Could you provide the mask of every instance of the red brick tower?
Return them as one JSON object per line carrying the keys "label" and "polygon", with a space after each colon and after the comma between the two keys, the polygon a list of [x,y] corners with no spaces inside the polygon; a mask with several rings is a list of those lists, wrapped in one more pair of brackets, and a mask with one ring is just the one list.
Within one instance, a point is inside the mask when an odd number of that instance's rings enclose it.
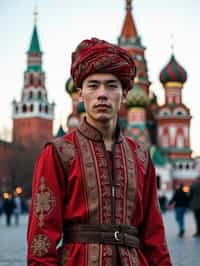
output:
{"label": "red brick tower", "polygon": [[31,146],[33,145],[39,147],[45,142],[52,137],[53,131],[54,103],[48,103],[47,91],[45,85],[45,73],[42,68],[42,53],[39,42],[36,21],[35,23],[29,49],[27,53],[27,68],[24,74],[24,84],[22,89],[21,100],[18,102],[13,100],[13,142],[17,144],[21,144],[27,146]]}

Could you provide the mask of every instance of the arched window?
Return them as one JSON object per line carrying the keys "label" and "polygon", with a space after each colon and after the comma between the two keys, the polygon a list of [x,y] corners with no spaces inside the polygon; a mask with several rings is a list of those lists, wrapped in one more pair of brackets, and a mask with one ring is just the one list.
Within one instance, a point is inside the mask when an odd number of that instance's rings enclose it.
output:
{"label": "arched window", "polygon": [[38,100],[41,100],[42,98],[42,92],[40,90],[38,93]]}
{"label": "arched window", "polygon": [[30,107],[30,111],[33,112],[34,108],[33,104],[31,104]]}
{"label": "arched window", "polygon": [[22,107],[22,112],[27,112],[27,106],[24,104]]}
{"label": "arched window", "polygon": [[42,112],[42,105],[40,103],[39,108],[39,112]]}
{"label": "arched window", "polygon": [[48,105],[46,105],[45,108],[45,112],[48,113]]}
{"label": "arched window", "polygon": [[33,75],[31,73],[29,81],[31,86],[32,84],[33,86],[34,78],[33,80]]}
{"label": "arched window", "polygon": [[29,99],[31,100],[33,97],[33,92],[31,90],[29,93]]}
{"label": "arched window", "polygon": [[18,113],[19,109],[17,105],[15,108],[15,112]]}
{"label": "arched window", "polygon": [[163,138],[163,147],[168,147],[169,145],[169,139],[167,135],[164,135]]}
{"label": "arched window", "polygon": [[184,139],[182,135],[179,135],[177,138],[177,147],[181,148],[184,147]]}

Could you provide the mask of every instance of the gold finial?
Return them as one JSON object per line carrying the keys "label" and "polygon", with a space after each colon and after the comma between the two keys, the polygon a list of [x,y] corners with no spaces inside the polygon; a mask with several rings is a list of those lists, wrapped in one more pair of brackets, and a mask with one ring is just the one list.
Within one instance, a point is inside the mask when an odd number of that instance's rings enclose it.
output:
{"label": "gold finial", "polygon": [[36,6],[33,13],[34,19],[34,23],[37,24],[38,16],[37,6]]}
{"label": "gold finial", "polygon": [[127,9],[131,9],[132,7],[132,0],[126,0],[126,7]]}
{"label": "gold finial", "polygon": [[172,33],[170,36],[171,41],[171,45],[170,46],[172,54],[174,53],[174,35]]}

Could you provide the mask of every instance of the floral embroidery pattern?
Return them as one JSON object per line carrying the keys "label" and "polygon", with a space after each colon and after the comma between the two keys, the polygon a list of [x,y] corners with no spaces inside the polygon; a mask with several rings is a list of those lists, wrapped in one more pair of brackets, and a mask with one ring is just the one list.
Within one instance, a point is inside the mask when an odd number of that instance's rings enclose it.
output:
{"label": "floral embroidery pattern", "polygon": [[75,156],[75,148],[74,144],[66,141],[61,137],[54,140],[52,142],[61,160],[61,163],[66,171],[66,175],[70,170],[71,166]]}
{"label": "floral embroidery pattern", "polygon": [[34,213],[39,219],[39,225],[41,228],[44,224],[44,217],[46,216],[54,209],[55,205],[56,202],[54,193],[46,186],[44,177],[41,177],[40,182],[39,190],[35,195],[35,197],[33,205]]}
{"label": "floral embroidery pattern", "polygon": [[148,161],[147,151],[145,149],[141,144],[136,150],[136,153],[138,158],[144,165],[145,170],[147,169]]}
{"label": "floral embroidery pattern", "polygon": [[48,253],[49,249],[49,248],[51,245],[51,243],[47,236],[46,236],[42,234],[39,234],[35,236],[32,241],[31,248],[32,252],[34,256],[41,257]]}

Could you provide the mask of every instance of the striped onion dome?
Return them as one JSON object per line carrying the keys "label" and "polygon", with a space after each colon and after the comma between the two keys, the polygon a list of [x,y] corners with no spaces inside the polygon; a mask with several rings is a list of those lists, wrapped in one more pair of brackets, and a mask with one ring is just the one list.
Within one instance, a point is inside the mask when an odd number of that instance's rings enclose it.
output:
{"label": "striped onion dome", "polygon": [[160,73],[160,80],[162,84],[164,84],[168,82],[177,82],[184,83],[187,79],[187,73],[184,69],[176,60],[174,55],[172,54],[169,62],[163,69]]}
{"label": "striped onion dome", "polygon": [[71,95],[77,92],[77,88],[74,84],[72,78],[70,77],[67,81],[65,85],[66,92],[70,94]]}
{"label": "striped onion dome", "polygon": [[126,101],[126,106],[127,108],[136,107],[145,107],[149,104],[149,100],[148,96],[144,90],[140,88],[141,87],[137,84],[134,84],[133,88],[130,90],[127,96]]}

